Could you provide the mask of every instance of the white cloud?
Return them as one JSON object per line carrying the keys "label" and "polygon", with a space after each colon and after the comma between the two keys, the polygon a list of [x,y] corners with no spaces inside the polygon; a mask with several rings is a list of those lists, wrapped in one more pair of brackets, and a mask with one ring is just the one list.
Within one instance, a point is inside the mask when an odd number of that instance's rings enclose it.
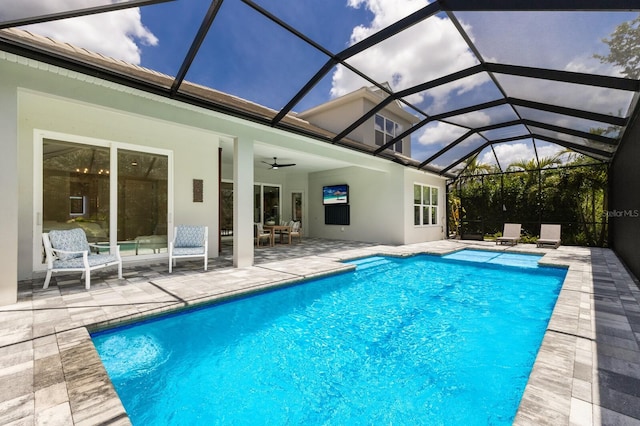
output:
{"label": "white cloud", "polygon": [[[494,146],[494,150],[502,168],[506,169],[510,164],[521,161],[529,161],[530,159],[535,157],[533,146],[529,143],[512,143],[510,144],[500,144]],[[495,163],[495,159],[492,153],[488,151],[481,157],[481,162]]]}
{"label": "white cloud", "polygon": [[[477,60],[453,25],[447,20],[434,15],[425,20],[351,58],[347,62],[379,82],[388,82],[394,91],[402,90],[477,64]],[[404,17],[426,6],[427,2],[423,0],[349,0],[348,5],[355,8],[365,7],[374,15],[373,19],[367,26],[361,25],[354,28],[350,40],[352,45],[383,29]],[[333,76],[331,94],[334,98],[371,84],[339,65]],[[436,103],[444,103],[451,93],[461,94],[483,83],[486,77],[482,74],[431,90],[428,95]],[[419,103],[425,98],[426,94],[417,94],[408,99],[412,102]]]}
{"label": "white cloud", "polygon": [[[530,142],[520,142],[516,143],[507,143],[494,145],[494,150],[503,169],[516,162],[527,162],[534,158],[536,154]],[[539,159],[550,158],[559,154],[564,148],[558,145],[543,143],[536,143],[536,148]],[[479,159],[480,163],[495,164],[496,162],[493,153],[489,150],[486,150]]]}
{"label": "white cloud", "polygon": [[[134,64],[140,64],[141,60],[138,43],[149,45],[156,45],[158,40],[153,33],[142,24],[139,8],[132,8],[112,12],[49,22],[27,26],[22,28],[32,32],[96,52]],[[39,15],[68,10],[85,8],[95,6],[95,1],[87,0],[48,0],[45,4],[40,0],[21,0],[15,7],[16,16],[22,16]],[[116,4],[116,0],[110,0]]]}
{"label": "white cloud", "polygon": [[552,144],[543,145],[536,142],[536,148],[538,153],[538,157],[542,160],[544,158],[550,158],[554,157],[566,148],[561,146]]}
{"label": "white cloud", "polygon": [[621,77],[622,75],[620,67],[615,67],[608,63],[604,64],[592,56],[586,55],[574,57],[565,67],[565,71],[602,75],[607,75]]}
{"label": "white cloud", "polygon": [[417,139],[417,142],[422,145],[443,144],[447,144],[452,142],[457,139],[468,131],[468,129],[441,122],[438,122],[433,125],[427,126]]}

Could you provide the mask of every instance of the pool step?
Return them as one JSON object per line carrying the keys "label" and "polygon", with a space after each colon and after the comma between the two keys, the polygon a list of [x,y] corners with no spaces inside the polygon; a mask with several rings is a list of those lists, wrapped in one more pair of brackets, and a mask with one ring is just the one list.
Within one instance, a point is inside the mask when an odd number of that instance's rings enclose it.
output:
{"label": "pool step", "polygon": [[382,257],[368,257],[370,258],[361,259],[353,261],[348,262],[357,266],[357,271],[361,271],[372,268],[377,268],[393,264],[392,260]]}

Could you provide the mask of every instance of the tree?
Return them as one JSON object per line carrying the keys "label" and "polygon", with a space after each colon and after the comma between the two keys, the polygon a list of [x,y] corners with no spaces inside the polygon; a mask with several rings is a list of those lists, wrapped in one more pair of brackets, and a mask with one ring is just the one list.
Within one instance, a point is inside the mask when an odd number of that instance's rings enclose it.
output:
{"label": "tree", "polygon": [[463,170],[460,175],[462,178],[483,175],[496,171],[492,165],[485,163],[479,162],[479,154],[477,154],[470,158],[464,163],[465,165]]}
{"label": "tree", "polygon": [[594,57],[598,59],[603,63],[610,63],[621,67],[623,70],[622,74],[629,78],[636,79],[640,78],[640,15],[630,22],[624,22],[617,26],[615,30],[608,39],[601,40],[609,46],[609,54],[605,56],[595,54]]}

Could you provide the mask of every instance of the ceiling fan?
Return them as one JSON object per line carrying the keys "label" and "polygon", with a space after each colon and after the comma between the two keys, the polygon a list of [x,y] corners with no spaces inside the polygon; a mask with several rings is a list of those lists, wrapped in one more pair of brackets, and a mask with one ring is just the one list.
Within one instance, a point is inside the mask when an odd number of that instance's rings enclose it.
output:
{"label": "ceiling fan", "polygon": [[278,169],[278,168],[294,166],[297,164],[293,163],[283,164],[278,164],[277,161],[277,157],[273,157],[274,161],[273,163],[269,163],[265,161],[261,161],[264,163],[269,165],[270,167],[270,169]]}

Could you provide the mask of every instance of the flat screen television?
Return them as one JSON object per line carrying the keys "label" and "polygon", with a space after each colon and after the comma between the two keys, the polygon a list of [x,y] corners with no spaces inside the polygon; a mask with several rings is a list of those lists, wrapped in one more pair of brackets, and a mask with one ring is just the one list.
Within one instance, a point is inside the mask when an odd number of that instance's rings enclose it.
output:
{"label": "flat screen television", "polygon": [[349,204],[349,187],[346,183],[341,185],[323,186],[323,205],[344,204]]}

